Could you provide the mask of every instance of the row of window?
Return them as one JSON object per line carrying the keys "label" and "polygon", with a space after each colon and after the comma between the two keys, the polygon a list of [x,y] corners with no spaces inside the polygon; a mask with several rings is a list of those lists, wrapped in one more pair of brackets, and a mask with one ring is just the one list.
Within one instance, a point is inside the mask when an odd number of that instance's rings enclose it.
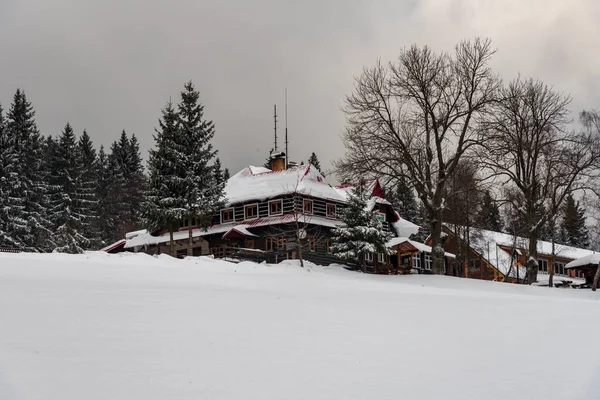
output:
{"label": "row of window", "polygon": [[[283,214],[283,199],[277,199],[268,202],[269,216],[278,216]],[[243,206],[244,208],[244,219],[249,220],[258,219],[258,203]],[[235,220],[235,212],[234,208],[229,208],[227,209],[221,210],[221,223],[231,222]],[[313,215],[313,200],[305,199],[303,201],[303,213],[306,215]],[[337,205],[329,203],[326,206],[326,216],[329,218],[335,218],[337,213]]]}
{"label": "row of window", "polygon": [[[286,249],[286,243],[287,241],[285,235],[279,236],[273,236],[265,238],[265,251],[270,251],[281,250]],[[308,251],[312,252],[316,252],[316,241],[314,237],[310,236],[306,238],[306,244]],[[332,239],[325,239],[325,251],[330,254],[333,243]]]}
{"label": "row of window", "polygon": [[[554,273],[558,275],[568,275],[568,272],[565,267],[565,264],[560,262],[556,262],[554,265]],[[541,259],[538,263],[538,270],[541,272],[549,273],[549,264],[548,260]]]}

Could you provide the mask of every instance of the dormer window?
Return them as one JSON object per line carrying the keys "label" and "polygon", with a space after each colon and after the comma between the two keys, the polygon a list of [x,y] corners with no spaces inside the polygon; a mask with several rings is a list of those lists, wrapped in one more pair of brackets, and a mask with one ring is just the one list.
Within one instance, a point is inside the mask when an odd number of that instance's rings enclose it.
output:
{"label": "dormer window", "polygon": [[313,214],[313,202],[314,201],[305,199],[303,205],[304,203],[303,210],[304,214],[311,215]]}
{"label": "dormer window", "polygon": [[273,216],[276,215],[282,215],[283,213],[282,204],[282,200],[280,199],[278,200],[274,200],[269,202],[269,215]]}
{"label": "dormer window", "polygon": [[258,206],[257,204],[254,204],[250,205],[246,205],[245,208],[245,218],[246,220],[259,218],[258,217]]}
{"label": "dormer window", "polygon": [[223,223],[230,222],[234,220],[234,209],[232,208],[227,209],[221,210],[221,223]]}

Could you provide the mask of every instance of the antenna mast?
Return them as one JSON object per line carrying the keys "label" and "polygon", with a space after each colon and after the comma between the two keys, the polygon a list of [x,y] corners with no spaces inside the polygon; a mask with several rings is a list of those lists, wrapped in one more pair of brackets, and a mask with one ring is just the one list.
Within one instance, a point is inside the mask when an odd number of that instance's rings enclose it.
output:
{"label": "antenna mast", "polygon": [[276,153],[277,149],[277,120],[276,103],[274,106],[274,150]]}
{"label": "antenna mast", "polygon": [[287,124],[288,120],[287,115],[287,88],[285,88],[285,156],[286,170],[288,167],[289,160],[288,147],[288,128]]}

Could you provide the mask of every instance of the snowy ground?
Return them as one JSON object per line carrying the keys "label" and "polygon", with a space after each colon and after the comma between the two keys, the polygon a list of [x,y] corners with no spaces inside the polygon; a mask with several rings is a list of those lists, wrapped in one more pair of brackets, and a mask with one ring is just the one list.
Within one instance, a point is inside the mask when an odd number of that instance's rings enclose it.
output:
{"label": "snowy ground", "polygon": [[421,399],[600,399],[600,350],[592,347],[600,333],[600,294],[585,290],[540,288],[434,276],[373,276],[332,268],[312,267],[309,271],[293,265],[268,266],[246,263],[236,265],[210,259],[176,260],[139,255],[109,255],[97,253],[80,256],[0,254],[0,399]]}

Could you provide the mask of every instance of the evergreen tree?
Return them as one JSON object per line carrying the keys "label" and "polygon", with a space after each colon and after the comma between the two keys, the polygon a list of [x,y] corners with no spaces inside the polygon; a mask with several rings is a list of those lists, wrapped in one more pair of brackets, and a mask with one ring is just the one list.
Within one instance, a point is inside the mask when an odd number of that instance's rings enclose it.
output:
{"label": "evergreen tree", "polygon": [[224,178],[224,171],[222,170],[222,166],[219,158],[217,157],[214,163],[213,168],[214,178],[217,185],[224,185],[226,181]]}
{"label": "evergreen tree", "polygon": [[226,184],[227,182],[230,178],[230,173],[228,169],[229,168],[225,168],[223,175],[223,179]]}
{"label": "evergreen tree", "polygon": [[14,147],[8,133],[6,120],[5,120],[2,108],[0,105],[0,247],[16,248],[21,246],[12,236],[13,231],[12,228],[14,222],[12,220],[14,217],[11,211],[15,208],[13,202],[10,183],[16,181],[15,172],[15,160]]}
{"label": "evergreen tree", "polygon": [[100,249],[102,242],[97,229],[98,221],[98,201],[96,191],[96,187],[98,178],[97,173],[97,156],[90,137],[85,130],[77,143],[77,161],[79,172],[76,193],[76,212],[81,218],[81,235],[89,240],[89,247],[93,249]]}
{"label": "evergreen tree", "polygon": [[212,162],[217,152],[212,146],[211,141],[215,134],[214,123],[204,118],[204,107],[199,101],[199,92],[195,90],[193,83],[189,81],[182,92],[177,114],[179,131],[186,145],[184,159],[187,163],[185,179],[187,202],[186,206],[189,220],[195,220],[197,225],[201,227],[208,227],[213,216],[223,205],[223,196],[224,182],[217,183],[214,176]]}
{"label": "evergreen tree", "polygon": [[411,235],[410,239],[416,241],[424,243],[430,234],[429,227],[430,225],[427,218],[427,212],[422,202],[419,202],[417,217],[414,221],[411,221],[420,227],[419,231],[415,234]]}
{"label": "evergreen tree", "polygon": [[78,158],[78,151],[76,138],[72,127],[68,122],[58,140],[52,176],[53,184],[60,189],[52,201],[52,220],[56,229],[54,237],[56,244],[55,252],[81,253],[83,247],[88,246],[88,240],[80,232],[84,217],[80,212],[78,194],[80,190],[80,182],[81,170]]}
{"label": "evergreen tree", "polygon": [[171,255],[173,255],[172,240],[173,231],[178,228],[183,218],[187,217],[187,189],[186,144],[183,137],[180,133],[177,113],[170,101],[162,111],[162,116],[159,120],[159,128],[155,130],[155,148],[149,151],[148,169],[149,173],[149,185],[144,204],[144,215],[148,229],[152,231],[159,229],[168,229],[171,234]]}
{"label": "evergreen tree", "polygon": [[489,190],[484,192],[482,204],[478,214],[477,222],[480,228],[492,231],[498,232],[502,232],[503,226],[501,219],[499,206],[496,201],[492,196]]}
{"label": "evergreen tree", "polygon": [[111,182],[107,197],[107,203],[112,211],[112,218],[114,222],[114,230],[112,234],[112,239],[122,238],[128,232],[137,229],[141,223],[140,207],[143,200],[144,182],[143,168],[137,138],[133,134],[130,139],[123,129],[119,141],[114,142],[111,146],[111,152],[108,158],[108,166]]}
{"label": "evergreen tree", "polygon": [[364,272],[366,269],[365,254],[369,253],[381,253],[390,254],[385,244],[390,240],[391,235],[381,229],[381,223],[377,220],[375,215],[372,211],[367,209],[368,197],[363,184],[357,186],[349,196],[346,208],[340,213],[345,226],[337,228],[332,231],[334,243],[332,249],[333,254],[342,259],[357,261],[361,263]]}
{"label": "evergreen tree", "polygon": [[588,248],[590,244],[589,241],[589,235],[588,230],[585,224],[586,219],[585,216],[585,209],[581,206],[579,202],[575,200],[571,194],[569,194],[566,199],[563,211],[563,219],[562,226],[565,232],[565,237],[566,239],[565,244],[576,247],[584,248]]}
{"label": "evergreen tree", "polygon": [[308,164],[310,164],[314,166],[324,177],[325,175],[321,169],[320,163],[317,156],[313,151],[312,153],[308,160]]}
{"label": "evergreen tree", "polygon": [[9,136],[8,141],[12,149],[10,151],[14,156],[13,173],[8,183],[10,192],[9,196],[12,200],[10,207],[11,218],[8,224],[7,232],[20,247],[28,251],[41,251],[43,247],[43,242],[47,234],[47,186],[42,172],[43,146],[43,140],[35,124],[35,112],[32,105],[27,99],[24,91],[16,90],[10,110],[8,111],[6,128]]}
{"label": "evergreen tree", "polygon": [[386,191],[386,198],[402,218],[414,223],[419,219],[419,212],[413,190],[407,183],[404,178],[400,178],[396,186]]}
{"label": "evergreen tree", "polygon": [[95,191],[97,200],[95,214],[97,218],[95,237],[99,238],[100,241],[99,246],[105,246],[111,243],[111,240],[118,239],[116,233],[114,215],[113,210],[111,209],[109,193],[111,192],[112,182],[108,157],[105,152],[103,145],[99,150],[96,165],[96,182]]}

